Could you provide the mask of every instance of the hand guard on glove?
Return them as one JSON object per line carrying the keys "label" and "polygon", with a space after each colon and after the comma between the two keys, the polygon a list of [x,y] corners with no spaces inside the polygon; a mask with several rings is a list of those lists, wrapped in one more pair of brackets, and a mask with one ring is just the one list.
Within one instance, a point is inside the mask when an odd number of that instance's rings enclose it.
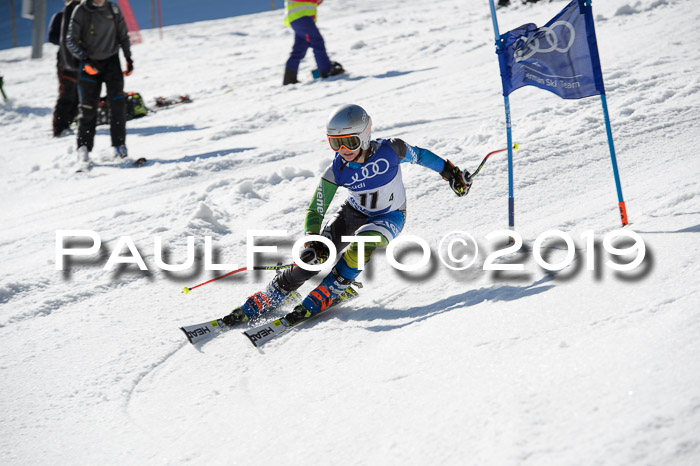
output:
{"label": "hand guard on glove", "polygon": [[445,166],[440,175],[449,183],[451,188],[459,198],[467,195],[473,182],[469,179],[470,173],[466,170],[462,171],[458,167],[453,165],[449,160],[445,160]]}
{"label": "hand guard on glove", "polygon": [[305,249],[300,254],[300,259],[307,264],[312,265],[321,264],[327,260],[330,252],[327,246],[323,243],[319,241],[311,241],[304,244]]}

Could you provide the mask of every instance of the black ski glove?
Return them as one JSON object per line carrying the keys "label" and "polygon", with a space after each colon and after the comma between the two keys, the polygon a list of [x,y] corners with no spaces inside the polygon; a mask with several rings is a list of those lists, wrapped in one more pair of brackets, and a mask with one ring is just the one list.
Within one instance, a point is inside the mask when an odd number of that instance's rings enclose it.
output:
{"label": "black ski glove", "polygon": [[128,60],[127,58],[127,66],[126,71],[123,72],[123,75],[126,76],[130,76],[133,72],[134,70],[133,61],[130,57]]}
{"label": "black ski glove", "polygon": [[466,196],[470,189],[472,182],[469,178],[470,174],[467,170],[461,171],[458,167],[453,165],[449,160],[445,160],[445,165],[441,175],[450,185],[451,188],[458,197]]}
{"label": "black ski glove", "polygon": [[327,246],[323,243],[319,241],[312,241],[305,243],[305,249],[300,254],[300,259],[307,264],[312,265],[321,264],[327,260],[330,252]]}

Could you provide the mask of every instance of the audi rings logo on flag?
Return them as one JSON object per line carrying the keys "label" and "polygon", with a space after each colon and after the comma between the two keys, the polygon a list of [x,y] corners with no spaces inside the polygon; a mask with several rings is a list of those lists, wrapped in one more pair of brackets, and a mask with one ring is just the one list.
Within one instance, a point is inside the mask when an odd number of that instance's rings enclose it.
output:
{"label": "audi rings logo on flag", "polygon": [[534,23],[528,23],[501,35],[499,43],[498,54],[504,97],[522,86],[534,86],[551,92],[565,99],[576,99],[604,93],[603,79],[598,54],[591,8],[582,4],[583,0],[572,0],[563,10],[546,24],[538,28]]}
{"label": "audi rings logo on flag", "polygon": [[390,166],[389,162],[385,159],[381,159],[365,164],[361,167],[360,172],[353,175],[350,184],[352,185],[375,177],[384,174],[388,172]]}
{"label": "audi rings logo on flag", "polygon": [[558,21],[547,27],[542,27],[538,29],[536,34],[528,38],[524,37],[519,38],[514,45],[514,61],[520,62],[528,59],[538,53],[547,53],[555,51],[562,53],[568,52],[575,42],[576,36],[576,32],[574,26],[566,21]]}

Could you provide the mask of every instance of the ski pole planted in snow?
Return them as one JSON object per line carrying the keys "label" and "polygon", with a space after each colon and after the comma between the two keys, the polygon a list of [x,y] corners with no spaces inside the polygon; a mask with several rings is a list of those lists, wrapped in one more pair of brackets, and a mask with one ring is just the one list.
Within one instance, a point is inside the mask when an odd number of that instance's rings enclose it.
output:
{"label": "ski pole planted in snow", "polygon": [[[195,286],[191,287],[184,287],[182,293],[187,294],[192,290],[207,284],[237,273],[249,270],[247,267],[245,267],[229,272],[223,275],[199,284]],[[251,270],[280,270],[293,267],[296,264],[292,263],[292,264],[269,266],[256,266]]]}
{"label": "ski pole planted in snow", "polygon": [[[478,167],[475,171],[475,172],[470,175],[468,181],[471,181],[480,171],[484,165],[487,160],[491,155],[506,151],[509,149],[507,148],[503,148],[505,149],[501,149],[493,151],[487,154]],[[513,150],[517,150],[519,149],[519,145],[515,142],[512,147]]]}

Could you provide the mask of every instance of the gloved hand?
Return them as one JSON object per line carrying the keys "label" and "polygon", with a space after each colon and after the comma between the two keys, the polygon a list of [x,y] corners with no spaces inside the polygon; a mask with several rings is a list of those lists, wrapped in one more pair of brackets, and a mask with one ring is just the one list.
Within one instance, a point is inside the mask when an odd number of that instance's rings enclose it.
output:
{"label": "gloved hand", "polygon": [[305,249],[300,254],[300,258],[307,264],[312,265],[321,264],[327,260],[330,252],[327,246],[323,243],[319,241],[311,241],[304,244]]}
{"label": "gloved hand", "polygon": [[132,59],[127,59],[127,69],[123,73],[124,76],[130,76],[132,73],[133,75],[134,68]]}
{"label": "gloved hand", "polygon": [[462,171],[457,167],[452,164],[449,160],[445,160],[445,166],[440,175],[449,183],[451,188],[458,197],[466,196],[470,189],[472,182],[469,178],[470,174],[467,170]]}
{"label": "gloved hand", "polygon": [[96,64],[89,59],[83,61],[83,69],[87,74],[91,75],[95,75],[99,73],[100,71]]}

